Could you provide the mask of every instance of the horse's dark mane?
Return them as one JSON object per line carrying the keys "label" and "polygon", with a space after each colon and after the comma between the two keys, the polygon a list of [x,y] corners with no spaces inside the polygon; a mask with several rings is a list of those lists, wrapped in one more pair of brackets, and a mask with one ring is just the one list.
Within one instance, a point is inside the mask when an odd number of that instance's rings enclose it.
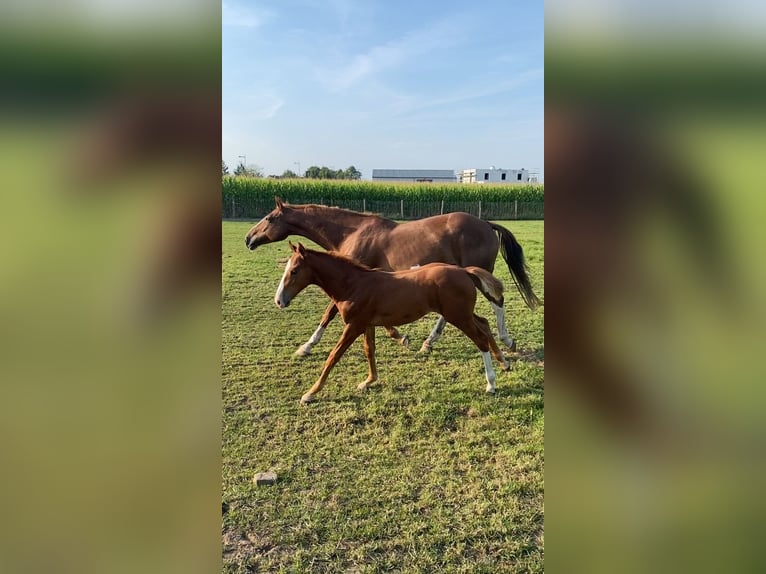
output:
{"label": "horse's dark mane", "polygon": [[295,209],[308,212],[315,212],[320,211],[324,212],[330,210],[347,215],[355,217],[359,217],[378,220],[378,221],[387,226],[393,227],[397,225],[397,223],[391,220],[376,214],[367,212],[360,212],[343,208],[318,204],[284,204],[284,207]]}

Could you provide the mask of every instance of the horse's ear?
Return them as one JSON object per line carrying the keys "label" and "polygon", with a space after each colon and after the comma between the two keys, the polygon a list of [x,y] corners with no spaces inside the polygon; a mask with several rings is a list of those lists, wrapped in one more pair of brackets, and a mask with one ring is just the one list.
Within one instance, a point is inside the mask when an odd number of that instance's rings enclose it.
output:
{"label": "horse's ear", "polygon": [[302,243],[299,242],[297,247],[298,251],[301,255],[305,255],[306,251],[306,250]]}
{"label": "horse's ear", "polygon": [[292,251],[295,252],[296,252],[297,249],[295,245],[289,240],[288,241],[289,245]]}
{"label": "horse's ear", "polygon": [[277,209],[281,211],[284,205],[283,201],[280,197],[276,196],[275,197],[275,204]]}

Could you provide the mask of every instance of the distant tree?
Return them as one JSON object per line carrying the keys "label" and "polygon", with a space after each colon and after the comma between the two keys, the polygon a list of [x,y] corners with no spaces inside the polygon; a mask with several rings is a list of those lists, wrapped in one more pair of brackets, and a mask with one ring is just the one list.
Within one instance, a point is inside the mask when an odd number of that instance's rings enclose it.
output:
{"label": "distant tree", "polygon": [[225,161],[223,159],[222,162],[222,176],[228,175],[229,173],[229,169]]}
{"label": "distant tree", "polygon": [[263,168],[254,164],[250,164],[247,168],[247,176],[254,178],[263,178],[264,176]]}
{"label": "distant tree", "polygon": [[307,178],[311,178],[316,179],[320,177],[320,168],[317,166],[310,166],[305,172],[305,177]]}
{"label": "distant tree", "polygon": [[245,166],[241,161],[237,166],[234,172],[234,176],[241,177],[263,178],[263,173],[262,169],[258,166],[254,165]]}
{"label": "distant tree", "polygon": [[361,179],[362,173],[352,165],[345,170],[344,174],[344,178],[347,179],[356,180]]}
{"label": "distant tree", "polygon": [[241,162],[237,165],[237,166],[234,171],[234,176],[238,177],[247,175],[247,169],[245,165]]}
{"label": "distant tree", "polygon": [[284,178],[297,178],[298,176],[296,173],[289,169],[284,171],[281,177]]}

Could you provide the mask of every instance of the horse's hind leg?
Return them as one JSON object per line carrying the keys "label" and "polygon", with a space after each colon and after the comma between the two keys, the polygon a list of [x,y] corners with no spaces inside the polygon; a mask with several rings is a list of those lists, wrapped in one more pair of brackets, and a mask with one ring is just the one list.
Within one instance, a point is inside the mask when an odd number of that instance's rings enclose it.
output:
{"label": "horse's hind leg", "polygon": [[421,352],[425,353],[429,353],[432,351],[433,345],[441,336],[446,322],[445,318],[439,314],[437,322],[433,328],[431,332],[427,338],[423,343],[421,348]]}
{"label": "horse's hind leg", "polygon": [[365,390],[367,386],[377,380],[377,370],[375,362],[375,330],[373,326],[370,326],[366,328],[364,336],[364,349],[365,355],[368,361],[368,366],[369,370],[367,379],[356,388],[359,390]]}
{"label": "horse's hind leg", "polygon": [[490,333],[488,338],[485,328],[488,329],[488,323],[482,319],[486,327],[480,321],[476,320],[477,315],[469,315],[468,317],[460,318],[456,321],[450,318],[449,321],[469,337],[480,350],[484,364],[487,384],[485,389],[487,393],[494,393],[496,376],[492,363],[492,359],[490,354],[490,350],[494,351],[497,347]]}
{"label": "horse's hind leg", "polygon": [[322,318],[318,327],[307,342],[302,345],[294,354],[298,356],[306,356],[310,354],[313,346],[319,342],[329,322],[337,315],[338,309],[332,301],[327,308]]}
{"label": "horse's hind leg", "polygon": [[478,327],[484,334],[488,341],[489,347],[492,354],[501,365],[503,370],[510,370],[510,364],[499,348],[494,338],[488,321],[484,318],[475,314],[474,315],[474,320]]}
{"label": "horse's hind leg", "polygon": [[509,334],[505,322],[505,315],[503,301],[501,300],[499,305],[492,303],[491,304],[496,316],[499,339],[512,351],[516,351],[516,342]]}

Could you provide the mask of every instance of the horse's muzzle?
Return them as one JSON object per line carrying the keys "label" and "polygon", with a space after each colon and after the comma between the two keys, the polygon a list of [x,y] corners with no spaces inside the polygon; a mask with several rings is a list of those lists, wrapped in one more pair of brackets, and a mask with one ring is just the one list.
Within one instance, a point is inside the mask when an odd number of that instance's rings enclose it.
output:
{"label": "horse's muzzle", "polygon": [[251,236],[249,236],[245,238],[245,243],[247,247],[251,250],[255,250],[258,245],[258,241],[256,241],[255,236],[249,237]]}
{"label": "horse's muzzle", "polygon": [[285,301],[283,301],[281,297],[275,297],[274,301],[277,307],[281,309],[283,309],[289,306],[290,302],[289,300]]}

